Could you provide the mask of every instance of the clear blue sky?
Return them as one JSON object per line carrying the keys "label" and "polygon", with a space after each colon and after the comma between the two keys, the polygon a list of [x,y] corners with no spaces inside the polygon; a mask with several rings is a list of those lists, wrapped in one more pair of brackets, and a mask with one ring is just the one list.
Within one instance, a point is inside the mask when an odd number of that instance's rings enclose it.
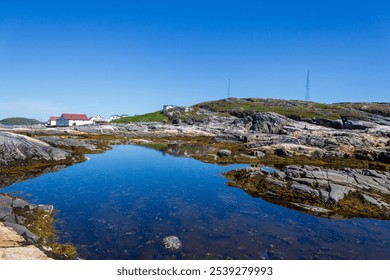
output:
{"label": "clear blue sky", "polygon": [[289,99],[305,99],[306,70],[310,68],[311,100],[328,103],[347,101],[389,101],[390,77],[390,1],[320,1],[264,1],[260,0],[220,1],[206,0],[191,1],[177,0],[79,1],[0,0],[0,119],[13,116],[23,116],[46,120],[49,115],[57,115],[63,112],[97,114],[107,117],[112,114],[139,114],[160,109],[163,104],[190,105],[203,101],[227,98],[228,79],[231,79],[231,97],[267,97]]}

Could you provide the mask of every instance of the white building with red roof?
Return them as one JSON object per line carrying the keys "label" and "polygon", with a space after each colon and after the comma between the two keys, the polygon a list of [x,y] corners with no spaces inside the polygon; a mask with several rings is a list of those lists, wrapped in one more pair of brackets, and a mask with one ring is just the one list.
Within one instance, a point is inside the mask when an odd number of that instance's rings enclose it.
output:
{"label": "white building with red roof", "polygon": [[50,116],[50,117],[47,124],[49,126],[56,126],[57,124],[57,122],[56,124],[57,120],[61,117],[55,116]]}
{"label": "white building with red roof", "polygon": [[92,118],[88,118],[86,114],[73,114],[63,113],[56,122],[56,126],[60,126],[64,127],[71,126],[75,126],[88,125],[93,123],[93,122]]}

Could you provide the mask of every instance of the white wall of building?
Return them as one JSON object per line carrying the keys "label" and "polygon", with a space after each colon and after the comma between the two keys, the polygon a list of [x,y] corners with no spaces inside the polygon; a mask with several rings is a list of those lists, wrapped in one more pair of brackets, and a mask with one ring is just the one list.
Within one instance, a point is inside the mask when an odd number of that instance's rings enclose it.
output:
{"label": "white wall of building", "polygon": [[60,119],[57,120],[57,124],[55,125],[64,127],[69,126],[79,126],[93,124],[93,120],[70,120],[64,119],[61,115]]}

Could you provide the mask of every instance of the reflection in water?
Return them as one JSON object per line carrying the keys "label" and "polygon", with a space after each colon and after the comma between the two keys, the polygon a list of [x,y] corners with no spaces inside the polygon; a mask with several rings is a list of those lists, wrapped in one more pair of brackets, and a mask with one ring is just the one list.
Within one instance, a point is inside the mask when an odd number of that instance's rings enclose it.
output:
{"label": "reflection in water", "polygon": [[[77,246],[81,257],[89,259],[282,259],[390,259],[390,222],[367,219],[330,220],[309,215],[266,202],[261,199],[252,197],[240,189],[227,187],[225,178],[219,174],[239,166],[221,166],[203,163],[190,158],[168,157],[157,151],[137,146],[115,146],[105,154],[91,155],[91,160],[65,169],[14,185],[4,190],[10,193],[15,192],[31,193],[33,197],[25,197],[33,203],[53,204],[58,211],[58,227],[62,242],[72,242]],[[170,235],[178,236],[184,245],[178,251],[169,251],[163,248],[162,239]],[[175,153],[183,155],[179,148]]]}
{"label": "reflection in water", "polygon": [[58,171],[63,169],[67,166],[65,165],[54,165],[56,166],[52,166],[40,168],[35,168],[30,170],[14,172],[11,169],[11,172],[4,172],[0,173],[0,189],[4,188],[16,183],[24,181],[28,179],[33,178],[52,172]]}
{"label": "reflection in water", "polygon": [[142,146],[160,151],[165,155],[170,155],[178,157],[188,157],[201,156],[203,157],[209,154],[216,154],[218,150],[217,148],[210,146],[198,144],[178,143],[171,144],[146,144],[142,145]]}

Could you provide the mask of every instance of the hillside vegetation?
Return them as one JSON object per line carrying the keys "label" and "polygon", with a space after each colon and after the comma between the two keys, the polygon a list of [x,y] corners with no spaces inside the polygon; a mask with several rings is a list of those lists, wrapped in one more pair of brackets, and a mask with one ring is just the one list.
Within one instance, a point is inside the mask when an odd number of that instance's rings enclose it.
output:
{"label": "hillside vegetation", "polygon": [[141,122],[169,122],[169,121],[168,117],[164,115],[162,111],[155,111],[157,112],[147,113],[147,114],[131,116],[127,117],[123,117],[119,119],[112,121],[113,123],[124,124],[122,123]]}
{"label": "hillside vegetation", "polygon": [[7,125],[29,125],[42,124],[42,122],[38,121],[39,120],[25,118],[19,117],[14,117],[12,118],[8,118],[1,120],[0,119],[0,124]]}
{"label": "hillside vegetation", "polygon": [[343,119],[367,120],[375,114],[385,117],[390,117],[390,103],[370,103],[358,102],[354,103],[350,102],[342,103],[327,104],[297,100],[270,99],[252,98],[228,98],[226,99],[204,102],[192,106],[187,110],[183,107],[179,107],[165,111],[158,111],[150,113],[121,118],[112,122],[119,124],[137,122],[153,122],[178,123],[183,122],[190,123],[207,121],[211,116],[220,117],[228,117],[230,116],[241,117],[244,112],[272,112],[280,114],[292,119],[312,122],[316,120],[324,119],[332,121]]}
{"label": "hillside vegetation", "polygon": [[390,103],[342,103],[326,104],[296,100],[269,99],[247,98],[240,99],[236,98],[229,98],[221,100],[200,103],[193,106],[194,107],[205,109],[216,112],[232,114],[232,112],[243,111],[272,112],[278,113],[285,116],[296,119],[307,118],[324,118],[332,120],[340,119],[342,117],[357,118],[359,119],[364,118],[372,114],[376,114],[387,117],[390,116]]}

